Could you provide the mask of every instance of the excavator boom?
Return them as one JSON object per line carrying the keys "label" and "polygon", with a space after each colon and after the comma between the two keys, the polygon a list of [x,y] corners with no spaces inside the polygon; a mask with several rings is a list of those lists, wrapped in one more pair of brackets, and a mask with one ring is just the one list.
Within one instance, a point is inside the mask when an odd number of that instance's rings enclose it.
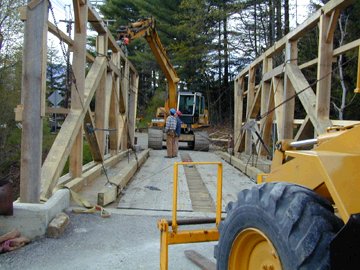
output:
{"label": "excavator boom", "polygon": [[129,26],[121,27],[118,32],[120,40],[126,37],[131,41],[140,37],[144,37],[148,43],[154,55],[168,82],[168,99],[165,105],[166,112],[171,108],[176,108],[177,102],[176,95],[177,83],[179,82],[179,78],[175,70],[168,57],[165,49],[161,42],[155,27],[155,20],[151,17],[152,18],[142,19],[134,23],[129,24]]}

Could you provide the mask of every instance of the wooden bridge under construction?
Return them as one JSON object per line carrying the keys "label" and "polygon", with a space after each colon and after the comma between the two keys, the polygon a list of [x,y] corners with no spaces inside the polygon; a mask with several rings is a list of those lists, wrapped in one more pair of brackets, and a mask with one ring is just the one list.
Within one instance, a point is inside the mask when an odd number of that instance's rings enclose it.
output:
{"label": "wooden bridge under construction", "polygon": [[[16,120],[22,123],[21,164],[20,203],[38,204],[51,198],[55,191],[64,186],[81,187],[88,181],[93,181],[102,174],[107,167],[114,166],[134,148],[139,74],[121,49],[104,22],[89,2],[84,0],[74,0],[75,34],[73,39],[69,37],[48,19],[49,3],[45,1],[31,0],[21,11],[21,18],[25,24],[24,57],[21,104],[15,109]],[[330,113],[334,62],[340,55],[359,50],[360,38],[337,47],[334,43],[334,36],[340,13],[353,3],[348,0],[332,0],[316,12],[301,25],[281,39],[237,75],[234,81],[235,96],[234,115],[233,154],[221,153],[222,158],[232,163],[254,179],[257,173],[269,171],[271,158],[277,140],[289,139],[297,141],[312,138],[323,133],[332,125],[350,125],[360,122],[356,120],[331,120]],[[58,38],[72,53],[72,69],[71,106],[67,108],[50,108],[46,106],[46,82],[47,42],[48,32]],[[44,118],[53,113],[65,115],[65,119],[47,156],[42,156],[42,127]],[[298,43],[318,26],[318,57],[305,61],[299,57]],[[89,25],[96,33],[96,55],[87,52]],[[89,144],[93,161],[83,166],[83,153],[84,139]],[[317,69],[317,77],[315,82],[310,83],[304,74],[306,69]],[[297,109],[302,111],[304,119],[295,119],[295,104],[299,104]],[[69,174],[62,175],[65,164],[69,159]],[[282,63],[278,63],[281,58],[285,59]],[[119,190],[112,191],[117,195]]]}

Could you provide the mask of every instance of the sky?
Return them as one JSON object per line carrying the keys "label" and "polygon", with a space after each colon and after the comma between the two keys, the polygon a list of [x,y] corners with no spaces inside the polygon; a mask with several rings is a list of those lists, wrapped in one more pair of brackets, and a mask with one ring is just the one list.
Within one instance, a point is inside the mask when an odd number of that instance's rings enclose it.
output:
{"label": "sky", "polygon": [[[290,4],[292,18],[291,19],[291,24],[292,22],[291,28],[296,28],[296,22],[300,24],[307,19],[310,15],[308,10],[308,6],[311,0],[290,0],[289,4]],[[57,21],[62,20],[69,19],[73,17],[72,10],[72,0],[51,0],[55,15]],[[60,29],[66,32],[65,23],[62,22],[58,23]],[[99,3],[104,0],[92,0],[90,1],[94,6],[97,2]],[[295,6],[297,6],[297,14],[296,11]],[[51,15],[50,13],[50,19],[52,20]]]}
{"label": "sky", "polygon": [[[57,26],[64,32],[66,33],[66,22],[60,22],[60,20],[73,20],[72,0],[50,0],[51,4],[54,14]],[[309,10],[308,6],[311,0],[289,0],[290,8],[290,25],[291,29],[296,28],[296,24],[300,24],[306,20],[310,15],[308,10]],[[61,52],[59,42],[60,41],[51,34],[49,34],[49,43],[54,47],[58,48],[59,52]],[[92,6],[96,5],[96,3],[100,3],[105,0],[91,0]],[[54,23],[54,19],[51,11],[49,14],[49,20]],[[295,7],[297,5],[297,13]]]}

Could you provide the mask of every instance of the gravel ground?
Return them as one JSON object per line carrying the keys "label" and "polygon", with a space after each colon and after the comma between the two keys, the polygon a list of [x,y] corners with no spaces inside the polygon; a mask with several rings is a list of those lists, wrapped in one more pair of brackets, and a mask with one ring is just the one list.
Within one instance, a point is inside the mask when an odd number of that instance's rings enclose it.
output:
{"label": "gravel ground", "polygon": [[[169,218],[170,212],[166,211],[146,211],[130,209],[116,209],[117,204],[113,204],[108,209],[112,214],[110,218],[102,218],[97,214],[73,214],[69,208],[66,212],[70,217],[70,223],[62,236],[58,239],[43,238],[33,241],[28,245],[18,250],[0,255],[0,270],[36,270],[49,269],[54,270],[69,269],[73,270],[122,269],[159,269],[160,235],[156,225],[159,218]],[[216,242],[169,246],[169,269],[184,270],[200,269],[185,257],[184,251],[190,249],[197,251],[214,262],[213,253]],[[246,188],[252,185],[251,180],[245,179],[241,173],[226,163],[224,169],[225,181],[236,182],[238,186]],[[217,159],[215,153],[194,153],[194,160],[201,160],[203,156],[211,160]],[[138,142],[146,149],[147,144],[146,134],[138,134]],[[178,217],[200,217],[201,213],[179,213]],[[215,171],[202,171],[208,174],[208,179],[212,178]],[[141,169],[137,175],[141,175]]]}

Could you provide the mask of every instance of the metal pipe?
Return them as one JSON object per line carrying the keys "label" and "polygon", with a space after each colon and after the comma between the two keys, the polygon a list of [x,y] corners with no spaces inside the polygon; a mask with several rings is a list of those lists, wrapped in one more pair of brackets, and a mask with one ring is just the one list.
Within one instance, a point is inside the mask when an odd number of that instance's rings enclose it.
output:
{"label": "metal pipe", "polygon": [[307,146],[311,146],[317,143],[318,143],[318,139],[314,138],[316,139],[311,139],[299,141],[295,141],[290,143],[290,146],[296,148],[304,147]]}
{"label": "metal pipe", "polygon": [[[192,219],[183,219],[177,220],[177,225],[191,225],[208,224],[212,224],[216,222],[216,218],[194,218]],[[167,220],[169,226],[172,226],[172,220]]]}

